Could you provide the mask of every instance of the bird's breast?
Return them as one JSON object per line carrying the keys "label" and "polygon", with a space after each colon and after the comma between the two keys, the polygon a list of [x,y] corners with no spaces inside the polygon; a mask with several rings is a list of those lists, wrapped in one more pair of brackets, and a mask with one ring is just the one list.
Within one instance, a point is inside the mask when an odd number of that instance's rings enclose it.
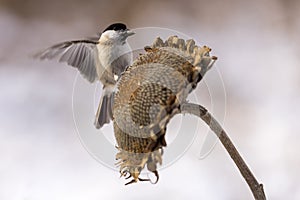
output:
{"label": "bird's breast", "polygon": [[131,62],[132,60],[131,50],[128,44],[126,43],[123,45],[119,44],[115,45],[102,45],[100,43],[97,47],[98,51],[98,56],[100,65],[97,67],[97,71],[100,78],[100,80],[104,80],[108,78],[109,77],[120,76],[120,75]]}

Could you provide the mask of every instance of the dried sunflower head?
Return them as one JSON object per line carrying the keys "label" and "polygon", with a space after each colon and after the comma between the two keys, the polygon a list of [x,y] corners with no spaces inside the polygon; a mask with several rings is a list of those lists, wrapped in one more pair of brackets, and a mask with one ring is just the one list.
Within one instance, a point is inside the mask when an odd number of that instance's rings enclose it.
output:
{"label": "dried sunflower head", "polygon": [[209,53],[211,49],[205,46],[201,47],[197,46],[193,40],[186,41],[175,36],[171,36],[165,42],[158,37],[151,46],[145,47],[146,53],[139,56],[132,65],[128,67],[121,77],[117,84],[117,90],[114,97],[113,116],[114,131],[119,151],[116,156],[120,170],[121,176],[134,178],[126,184],[147,180],[139,177],[141,172],[146,166],[149,171],[154,173],[158,181],[157,163],[162,164],[162,155],[163,149],[166,145],[165,136],[167,124],[174,115],[180,112],[180,105],[185,102],[188,95],[192,90],[196,88],[197,84],[211,67],[216,59],[216,57],[210,57]]}

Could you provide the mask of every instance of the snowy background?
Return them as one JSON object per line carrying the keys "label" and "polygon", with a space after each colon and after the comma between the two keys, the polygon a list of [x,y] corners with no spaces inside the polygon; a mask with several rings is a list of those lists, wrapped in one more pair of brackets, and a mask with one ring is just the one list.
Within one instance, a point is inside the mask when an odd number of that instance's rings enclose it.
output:
{"label": "snowy background", "polygon": [[[155,185],[140,183],[124,187],[125,180],[119,178],[119,173],[104,165],[88,153],[78,136],[73,117],[72,101],[73,85],[77,72],[74,68],[51,61],[43,62],[32,59],[31,55],[39,50],[61,41],[84,38],[95,34],[114,22],[125,22],[130,28],[159,27],[172,29],[183,33],[212,48],[212,54],[219,58],[213,70],[205,75],[208,86],[201,82],[193,95],[197,97],[197,101],[210,109],[213,101],[217,119],[221,121],[235,144],[260,182],[264,184],[267,197],[274,200],[287,199],[293,200],[300,199],[299,169],[300,163],[300,109],[299,105],[300,97],[300,0],[268,0],[240,1],[236,0],[216,1],[158,1],[109,0],[105,1],[53,0],[0,0],[0,186],[0,200],[37,200],[70,199],[74,200],[125,199],[231,199],[253,199],[249,189],[223,147],[218,143],[210,154],[205,159],[199,159],[199,153],[206,137],[207,129],[204,123],[199,122],[199,130],[190,147],[177,161],[160,170],[160,181]],[[113,142],[111,124],[103,130],[107,139]],[[170,146],[179,133],[175,134],[171,131],[167,138]],[[90,102],[79,89],[78,102]],[[93,113],[85,117],[93,130]],[[214,93],[214,100],[207,99],[207,87]],[[178,130],[177,123],[171,122],[169,130]],[[189,122],[189,117],[173,119],[179,122]],[[220,72],[226,94],[220,84],[220,78],[216,71]],[[93,90],[96,85],[88,85]]]}

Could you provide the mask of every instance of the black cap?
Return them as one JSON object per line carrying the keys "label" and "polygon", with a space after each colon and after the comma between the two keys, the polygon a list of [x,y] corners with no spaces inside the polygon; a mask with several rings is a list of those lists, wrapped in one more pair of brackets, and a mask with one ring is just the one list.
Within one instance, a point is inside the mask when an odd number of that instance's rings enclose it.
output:
{"label": "black cap", "polygon": [[114,31],[122,30],[126,30],[127,28],[125,24],[121,23],[115,23],[113,24],[112,24],[106,28],[103,32],[107,31],[108,30],[116,30]]}

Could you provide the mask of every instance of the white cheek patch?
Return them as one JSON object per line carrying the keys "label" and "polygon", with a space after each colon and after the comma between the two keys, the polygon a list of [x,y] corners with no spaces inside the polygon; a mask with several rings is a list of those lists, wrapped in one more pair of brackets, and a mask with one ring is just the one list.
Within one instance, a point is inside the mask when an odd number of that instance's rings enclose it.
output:
{"label": "white cheek patch", "polygon": [[116,39],[118,36],[117,32],[112,30],[108,30],[101,34],[99,41],[99,42],[104,44],[108,42],[109,40]]}

